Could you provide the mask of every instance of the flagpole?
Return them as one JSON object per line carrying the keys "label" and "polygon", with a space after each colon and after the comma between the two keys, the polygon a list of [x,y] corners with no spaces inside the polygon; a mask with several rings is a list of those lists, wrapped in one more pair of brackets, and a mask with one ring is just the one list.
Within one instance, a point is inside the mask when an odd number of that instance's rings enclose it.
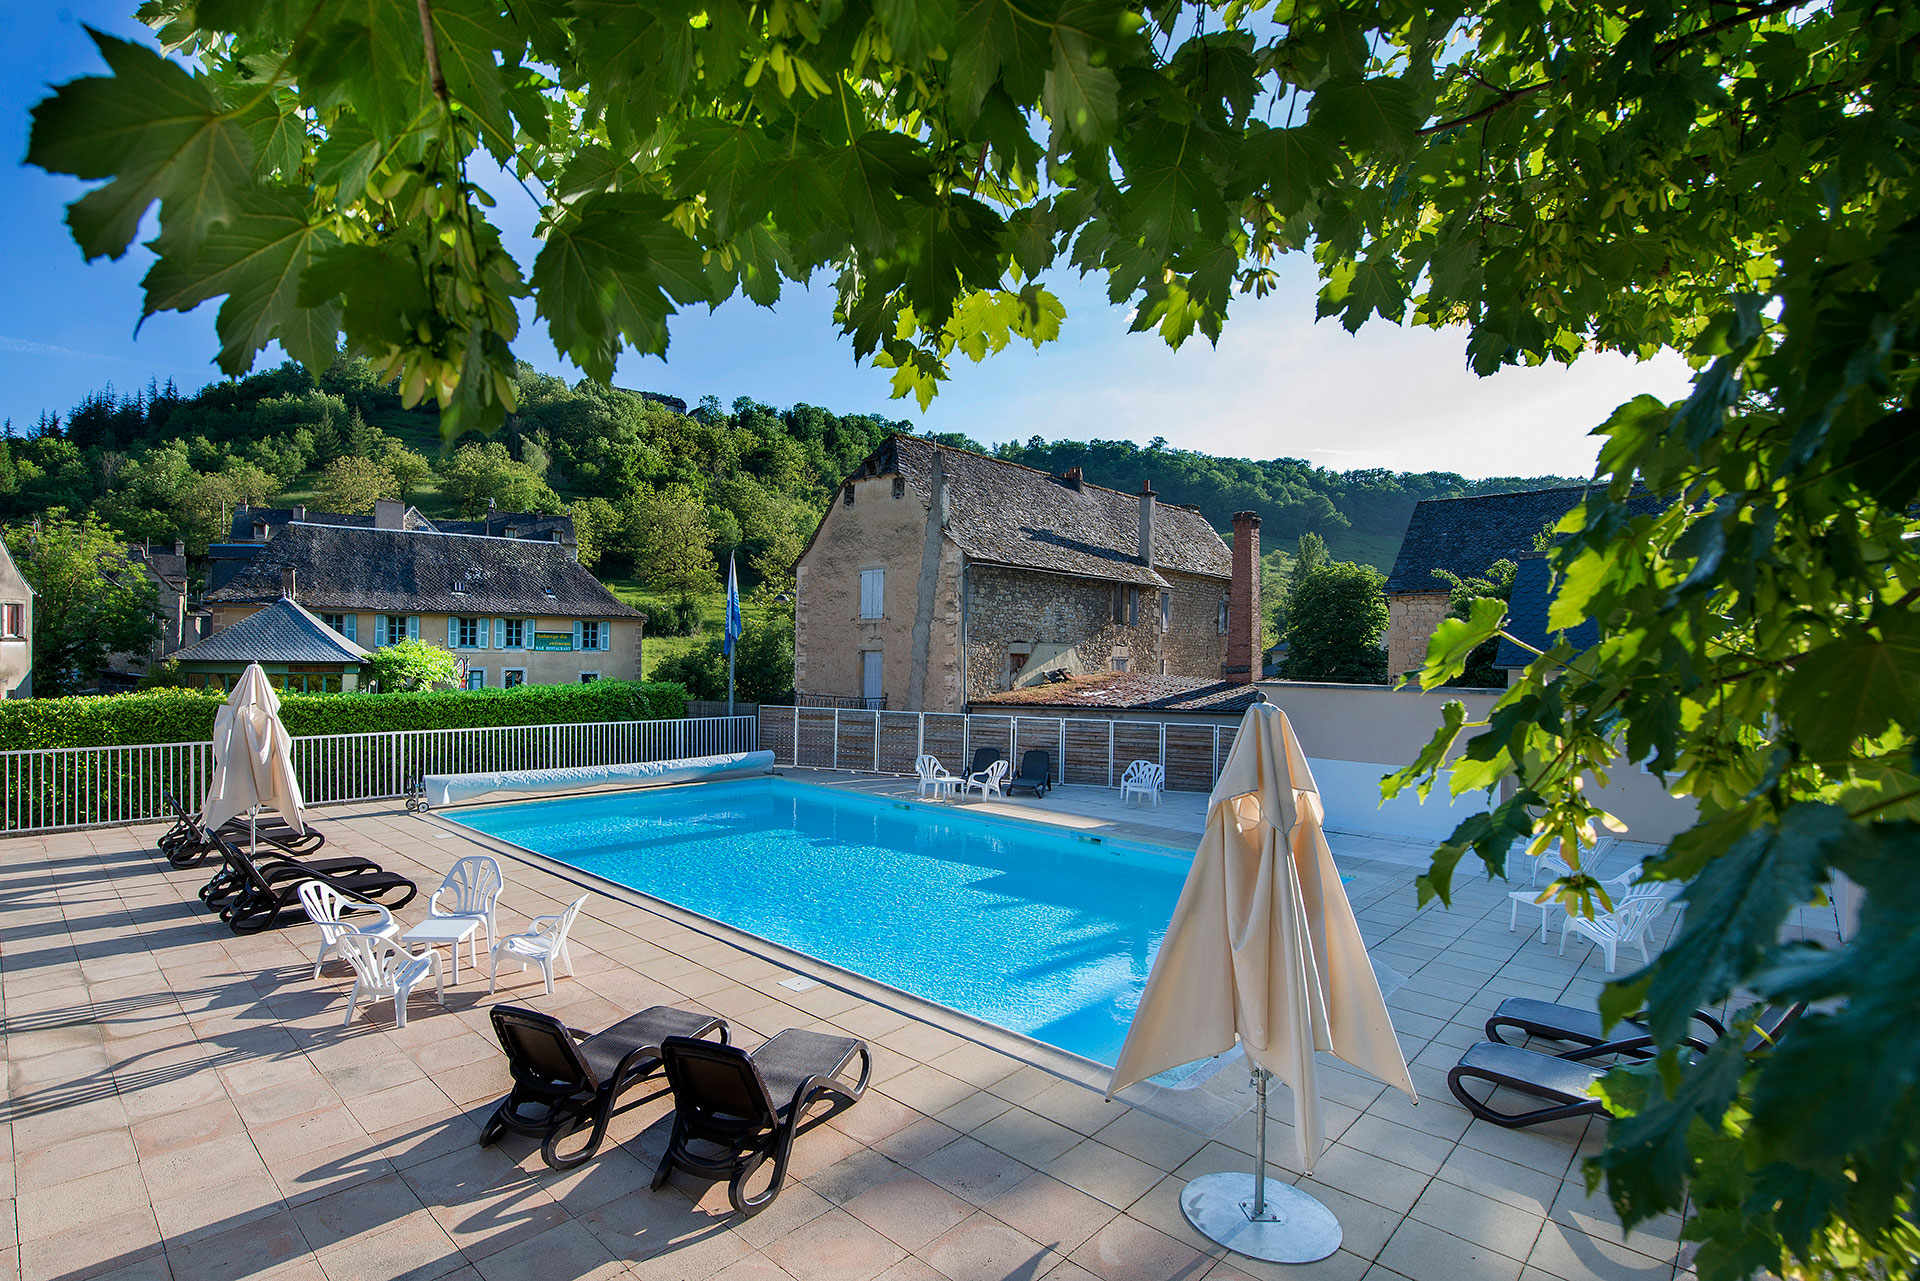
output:
{"label": "flagpole", "polygon": [[736,567],[734,553],[730,552],[727,585],[727,613],[724,638],[728,667],[728,718],[735,715],[735,670],[737,643],[742,627],[740,617]]}

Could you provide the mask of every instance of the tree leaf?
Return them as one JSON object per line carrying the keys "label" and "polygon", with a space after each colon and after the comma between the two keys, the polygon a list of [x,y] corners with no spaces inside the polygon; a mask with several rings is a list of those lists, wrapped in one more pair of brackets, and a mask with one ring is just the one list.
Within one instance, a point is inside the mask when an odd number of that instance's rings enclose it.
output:
{"label": "tree leaf", "polygon": [[957,6],[956,0],[875,0],[874,9],[896,57],[911,64],[925,61],[934,53],[947,47],[954,38]]}
{"label": "tree leaf", "polygon": [[932,166],[922,149],[911,139],[887,131],[873,130],[856,139],[842,157],[845,179],[841,193],[846,217],[850,220],[857,242],[870,252],[884,253],[891,249],[907,225],[906,200],[926,201],[932,194],[927,178]]}
{"label": "tree leaf", "polygon": [[168,251],[190,252],[218,221],[229,216],[250,178],[255,151],[243,125],[224,113],[209,84],[147,48],[88,29],[113,75],[72,80],[35,107],[27,162],[57,173],[111,181],[69,205],[68,223],[87,258],[121,257],[135,236],[144,213],[157,199],[161,205],[161,244]]}
{"label": "tree leaf", "polygon": [[1111,69],[1093,63],[1095,45],[1084,32],[1055,25],[1052,41],[1053,59],[1045,79],[1041,100],[1046,114],[1053,122],[1057,132],[1063,129],[1084,142],[1097,142],[1109,136],[1118,120],[1119,81]]}
{"label": "tree leaf", "polygon": [[623,337],[634,349],[650,354],[665,354],[668,338],[665,319],[676,311],[668,291],[685,301],[706,297],[708,286],[697,248],[665,220],[671,206],[661,198],[634,193],[602,193],[581,204],[577,215],[554,229],[536,260],[532,276],[540,315],[547,320],[555,346],[593,378],[610,381]]}
{"label": "tree leaf", "polygon": [[1315,131],[1305,127],[1275,129],[1259,126],[1252,129],[1242,144],[1235,169],[1236,191],[1262,193],[1278,214],[1286,216],[1299,212],[1338,176],[1342,162],[1340,151]]}
{"label": "tree leaf", "polygon": [[331,364],[337,342],[339,311],[330,301],[304,306],[300,297],[300,280],[317,252],[336,242],[331,230],[310,220],[306,209],[292,197],[278,192],[252,195],[238,215],[211,231],[193,255],[164,253],[145,276],[146,316],[163,309],[186,311],[211,298],[227,295],[216,316],[216,331],[221,339],[220,368],[235,376],[250,370],[254,356],[272,340],[279,340],[289,353],[317,372]]}
{"label": "tree leaf", "polygon": [[416,5],[402,0],[335,0],[323,9],[328,24],[295,48],[296,67],[304,90],[310,88],[321,105],[349,107],[381,142],[391,142],[429,102],[430,92],[425,74],[425,52]]}
{"label": "tree leaf", "polygon": [[481,141],[494,156],[503,162],[513,155],[515,132],[508,109],[506,79],[500,63],[503,58],[508,66],[516,66],[525,48],[525,39],[493,0],[434,0],[431,11],[441,69],[451,97],[481,125]]}
{"label": "tree leaf", "polygon": [[703,195],[712,221],[713,234],[721,240],[731,239],[738,228],[759,222],[768,212],[766,172],[771,151],[763,134],[754,127],[709,119],[688,124],[681,134],[681,149],[673,164],[675,191],[681,198]]}
{"label": "tree leaf", "polygon": [[1318,316],[1341,315],[1343,327],[1350,333],[1356,332],[1374,315],[1398,323],[1405,313],[1407,297],[1406,289],[1388,253],[1375,252],[1362,259],[1345,262],[1336,267],[1322,292],[1318,306]]}
{"label": "tree leaf", "polygon": [[1314,90],[1309,119],[1310,124],[1358,151],[1379,151],[1395,158],[1410,154],[1418,140],[1419,122],[1415,116],[1413,91],[1400,79],[1385,77],[1331,81]]}
{"label": "tree leaf", "polygon": [[1872,632],[1856,628],[1798,658],[1781,694],[1781,705],[1803,747],[1818,761],[1842,761],[1861,737],[1876,737],[1893,724],[1920,729],[1920,618],[1910,612],[1876,615]]}

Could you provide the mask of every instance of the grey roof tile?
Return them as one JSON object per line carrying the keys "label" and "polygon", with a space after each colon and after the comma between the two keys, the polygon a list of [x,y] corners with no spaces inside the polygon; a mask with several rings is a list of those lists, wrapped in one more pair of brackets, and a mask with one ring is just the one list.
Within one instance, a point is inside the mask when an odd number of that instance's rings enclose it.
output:
{"label": "grey roof tile", "polygon": [[1086,482],[1076,489],[1046,472],[910,436],[896,434],[868,461],[875,475],[898,471],[924,502],[931,502],[934,457],[940,457],[948,493],[948,534],[973,560],[1157,587],[1166,585],[1156,568],[1226,579],[1231,577],[1231,555],[1216,531],[1195,508],[1156,502],[1151,568],[1138,562],[1139,497]]}
{"label": "grey roof tile", "polygon": [[[1547,617],[1551,599],[1549,566],[1544,556],[1536,554],[1519,559],[1509,604],[1509,616],[1505,631],[1541,651],[1550,648],[1557,638],[1548,631]],[[1535,656],[1506,636],[1502,636],[1493,666],[1502,669],[1524,668]],[[1599,641],[1599,628],[1590,618],[1564,633],[1565,639],[1583,650]]]}
{"label": "grey roof tile", "polygon": [[359,663],[366,660],[369,652],[338,633],[296,602],[282,598],[212,635],[167,656],[184,662],[336,663]]}
{"label": "grey roof tile", "polygon": [[[1589,489],[1583,486],[1458,498],[1422,500],[1414,509],[1384,589],[1387,595],[1447,591],[1447,583],[1433,576],[1434,569],[1444,569],[1464,577],[1480,574],[1499,559],[1515,559],[1534,550],[1534,537],[1551,522],[1556,522],[1582,501]],[[1643,494],[1629,502],[1638,510],[1657,510],[1661,504],[1655,497]]]}
{"label": "grey roof tile", "polygon": [[1244,683],[1132,673],[1114,672],[1076,676],[1064,681],[1039,683],[974,699],[973,707],[1036,709],[1141,709],[1233,715],[1265,697],[1255,686]]}
{"label": "grey roof tile", "polygon": [[290,523],[221,585],[206,593],[207,604],[265,601],[280,597],[283,567],[295,569],[297,598],[312,609],[630,619],[640,612],[616,599],[563,545],[534,540]]}

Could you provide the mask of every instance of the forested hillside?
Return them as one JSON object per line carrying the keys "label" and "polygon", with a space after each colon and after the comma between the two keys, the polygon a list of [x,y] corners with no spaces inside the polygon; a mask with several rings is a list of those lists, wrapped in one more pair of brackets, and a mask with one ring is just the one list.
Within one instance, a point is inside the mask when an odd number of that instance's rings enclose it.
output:
{"label": "forested hillside", "polygon": [[[800,405],[781,410],[740,398],[728,408],[712,397],[686,412],[679,401],[518,370],[518,410],[497,438],[443,444],[433,414],[403,410],[394,388],[377,380],[363,361],[343,359],[317,380],[294,364],[188,394],[154,385],[131,395],[104,388],[63,416],[44,412],[31,426],[9,421],[0,440],[0,521],[18,521],[57,507],[104,518],[129,539],[185,540],[194,555],[224,536],[233,505],[308,503],[318,510],[367,511],[378,496],[404,497],[431,516],[477,516],[491,498],[506,510],[571,510],[580,529],[583,559],[628,592],[672,599],[711,597],[725,553],[737,548],[748,583],[780,588],[838,481],[891,431],[912,429],[909,423]],[[1420,499],[1572,483],[1558,476],[1471,481],[1455,473],[1335,472],[1295,459],[1260,461],[1220,458],[1153,443],[1050,441],[1039,436],[995,450],[1001,457],[1057,473],[1077,464],[1094,483],[1132,491],[1149,479],[1165,501],[1195,505],[1223,530],[1239,508],[1261,513],[1268,547],[1290,546],[1302,532],[1319,532],[1334,557],[1388,566],[1412,507]],[[965,436],[946,436],[947,443],[981,449]]]}

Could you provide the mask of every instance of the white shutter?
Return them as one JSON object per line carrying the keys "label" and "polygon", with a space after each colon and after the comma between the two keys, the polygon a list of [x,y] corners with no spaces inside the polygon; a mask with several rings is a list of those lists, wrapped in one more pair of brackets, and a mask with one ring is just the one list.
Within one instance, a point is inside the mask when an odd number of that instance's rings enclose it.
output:
{"label": "white shutter", "polygon": [[416,640],[420,637],[420,620],[419,616],[408,615],[407,620],[407,638]]}
{"label": "white shutter", "polygon": [[600,648],[604,650],[611,650],[612,629],[613,625],[610,620],[603,620],[600,625]]}
{"label": "white shutter", "polygon": [[861,617],[868,620],[883,617],[884,591],[884,567],[861,570]]}
{"label": "white shutter", "polygon": [[582,647],[582,626],[579,621],[575,621],[573,625],[573,646],[576,651]]}
{"label": "white shutter", "polygon": [[537,620],[533,618],[523,619],[522,648],[530,650],[534,648],[537,624]]}

